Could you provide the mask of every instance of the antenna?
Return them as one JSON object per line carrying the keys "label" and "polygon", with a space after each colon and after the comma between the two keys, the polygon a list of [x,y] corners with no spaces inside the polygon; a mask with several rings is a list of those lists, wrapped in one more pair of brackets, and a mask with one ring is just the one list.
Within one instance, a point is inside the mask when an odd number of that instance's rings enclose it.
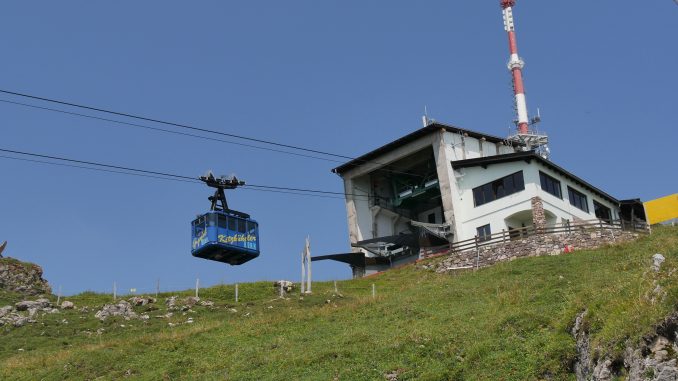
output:
{"label": "antenna", "polygon": [[422,118],[423,126],[426,127],[431,123],[431,119],[429,119],[427,107],[426,105],[424,108],[424,114]]}
{"label": "antenna", "polygon": [[548,158],[549,152],[547,145],[548,143],[548,136],[529,128],[541,122],[541,118],[539,109],[536,117],[528,118],[528,112],[522,71],[525,65],[518,53],[517,42],[513,12],[513,8],[516,4],[516,0],[500,0],[503,16],[504,24],[504,28],[508,35],[510,56],[510,59],[507,66],[512,75],[515,104],[517,116],[515,123],[517,126],[517,133],[508,137],[509,141],[519,143],[525,151],[529,151],[534,150],[543,157]]}

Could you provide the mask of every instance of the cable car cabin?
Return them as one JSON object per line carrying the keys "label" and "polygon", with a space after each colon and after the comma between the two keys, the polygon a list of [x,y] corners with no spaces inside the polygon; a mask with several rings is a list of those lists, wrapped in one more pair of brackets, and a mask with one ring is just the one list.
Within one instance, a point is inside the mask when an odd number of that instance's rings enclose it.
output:
{"label": "cable car cabin", "polygon": [[240,265],[259,256],[259,243],[258,224],[247,215],[228,210],[228,212],[220,211],[211,211],[199,217],[192,222],[192,256],[227,263],[233,265]]}

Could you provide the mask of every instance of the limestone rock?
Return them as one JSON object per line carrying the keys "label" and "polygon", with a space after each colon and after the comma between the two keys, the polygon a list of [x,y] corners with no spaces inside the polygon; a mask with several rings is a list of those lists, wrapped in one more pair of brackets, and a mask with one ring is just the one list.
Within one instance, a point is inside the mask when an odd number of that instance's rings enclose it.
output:
{"label": "limestone rock", "polygon": [[175,296],[171,296],[173,297],[170,297],[165,300],[165,304],[166,304],[168,308],[174,308],[176,305],[177,297]]}
{"label": "limestone rock", "polygon": [[115,304],[107,304],[99,311],[95,314],[95,318],[103,321],[110,317],[119,316],[123,317],[126,320],[134,319],[137,318],[137,314],[134,312],[130,303],[126,301],[121,301]]}
{"label": "limestone rock", "polygon": [[607,359],[598,364],[594,369],[593,374],[593,380],[600,381],[611,381],[613,376],[611,371],[612,361]]}
{"label": "limestone rock", "polygon": [[294,288],[294,283],[290,281],[284,280],[280,280],[273,283],[274,288],[279,292],[282,287],[283,291],[288,293],[292,291]]}
{"label": "limestone rock", "polygon": [[198,297],[188,297],[183,300],[183,304],[186,306],[191,307],[195,306],[201,299]]}
{"label": "limestone rock", "polygon": [[661,254],[658,253],[653,255],[652,260],[653,260],[652,269],[653,271],[658,272],[660,271],[662,263],[665,261],[665,257]]}
{"label": "limestone rock", "polygon": [[[30,318],[12,310],[8,310],[11,311],[0,317],[0,326],[7,325],[17,327],[21,327],[28,323],[34,322],[36,321]],[[4,311],[9,311],[5,308],[3,308]]]}
{"label": "limestone rock", "polygon": [[7,315],[13,311],[14,307],[12,306],[5,306],[0,308],[0,318],[1,318]]}
{"label": "limestone rock", "polygon": [[42,278],[43,272],[41,267],[34,264],[21,262],[15,259],[9,258],[0,258],[0,289],[25,295],[32,296],[51,293],[51,288],[46,280]]}
{"label": "limestone rock", "polygon": [[40,310],[51,307],[51,302],[47,299],[42,298],[35,301],[22,301],[15,304],[16,311],[21,311]]}
{"label": "limestone rock", "polygon": [[69,301],[65,301],[61,303],[61,308],[64,309],[74,309],[75,307],[74,303]]}
{"label": "limestone rock", "polygon": [[200,305],[206,307],[212,307],[216,304],[212,301],[206,300],[200,302]]}
{"label": "limestone rock", "polygon": [[587,311],[584,311],[577,315],[574,325],[571,332],[576,341],[577,358],[574,367],[575,374],[578,381],[583,380],[587,380],[590,376],[592,365],[589,346],[590,344],[590,338],[584,326]]}
{"label": "limestone rock", "polygon": [[136,296],[131,298],[130,297],[129,301],[132,305],[137,306],[144,306],[148,304],[156,303],[156,299],[152,297],[138,297]]}

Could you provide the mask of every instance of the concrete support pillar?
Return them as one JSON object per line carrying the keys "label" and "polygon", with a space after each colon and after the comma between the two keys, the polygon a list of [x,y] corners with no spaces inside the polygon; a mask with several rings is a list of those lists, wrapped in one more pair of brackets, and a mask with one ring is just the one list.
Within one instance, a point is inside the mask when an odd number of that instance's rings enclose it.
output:
{"label": "concrete support pillar", "polygon": [[531,199],[531,204],[533,221],[533,225],[537,232],[543,232],[546,226],[546,220],[543,205],[541,198],[537,196]]}
{"label": "concrete support pillar", "polygon": [[[359,229],[358,223],[357,212],[354,197],[352,196],[354,193],[353,181],[350,179],[344,179],[344,189],[346,194],[346,203],[349,237],[350,243],[353,244],[358,242],[362,240]],[[352,251],[360,251],[355,249]]]}
{"label": "concrete support pillar", "polygon": [[445,141],[445,130],[441,130],[437,135],[433,144],[435,160],[441,195],[443,210],[443,222],[451,224],[451,229],[458,238],[459,234],[456,229],[453,201],[453,192],[456,192],[456,184],[451,165],[451,161],[447,151],[447,145]]}

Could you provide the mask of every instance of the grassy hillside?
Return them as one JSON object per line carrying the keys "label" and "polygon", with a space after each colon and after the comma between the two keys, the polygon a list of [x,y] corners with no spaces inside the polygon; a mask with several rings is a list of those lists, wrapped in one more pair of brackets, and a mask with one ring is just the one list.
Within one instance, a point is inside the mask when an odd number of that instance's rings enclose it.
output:
{"label": "grassy hillside", "polygon": [[[576,345],[569,332],[577,313],[586,309],[593,344],[608,352],[621,351],[628,340],[637,340],[674,309],[678,302],[678,228],[662,228],[635,243],[554,257],[523,259],[474,272],[452,275],[439,275],[410,266],[367,279],[337,283],[342,296],[335,295],[332,283],[314,283],[314,295],[299,299],[296,293],[286,300],[277,300],[270,282],[241,285],[241,301],[235,305],[231,285],[203,290],[200,297],[216,302],[215,308],[193,307],[194,312],[176,313],[170,319],[153,317],[167,313],[162,297],[149,313],[150,321],[96,320],[92,315],[112,296],[87,293],[73,298],[77,310],[42,317],[38,323],[20,328],[0,328],[0,379],[51,380],[73,379],[232,380],[384,380],[396,375],[398,380],[501,380],[574,379],[570,372]],[[659,276],[650,271],[651,256],[658,251],[667,258]],[[654,288],[656,279],[667,293],[662,301],[652,302],[646,297]],[[82,305],[91,307],[88,313],[77,311]],[[372,284],[376,285],[377,298],[372,298]],[[139,313],[150,307],[136,307]],[[185,323],[192,316],[194,323]]]}

